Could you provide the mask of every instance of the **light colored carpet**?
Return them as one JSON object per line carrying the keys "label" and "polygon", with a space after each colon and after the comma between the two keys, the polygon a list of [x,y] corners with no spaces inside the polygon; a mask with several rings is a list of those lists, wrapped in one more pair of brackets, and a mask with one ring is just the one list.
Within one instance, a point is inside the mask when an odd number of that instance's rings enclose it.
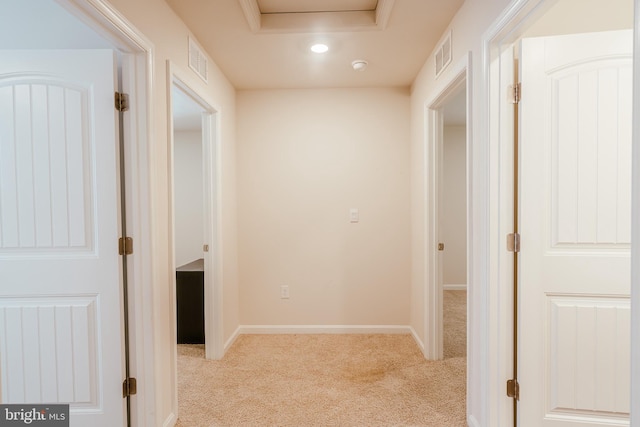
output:
{"label": "light colored carpet", "polygon": [[466,306],[467,291],[454,291],[448,290],[443,292],[443,314],[444,332],[443,336],[444,346],[444,358],[459,357],[466,357]]}
{"label": "light colored carpet", "polygon": [[239,426],[253,427],[272,426],[310,427],[319,426],[396,426],[453,427],[466,425],[466,358],[453,355],[465,353],[464,344],[467,340],[455,336],[456,331],[464,333],[463,308],[455,307],[466,300],[459,291],[446,291],[445,296],[445,348],[447,359],[440,361],[426,361],[410,335],[241,335],[221,361],[205,361],[203,345],[178,345],[179,397],[179,420],[177,426],[186,427]]}

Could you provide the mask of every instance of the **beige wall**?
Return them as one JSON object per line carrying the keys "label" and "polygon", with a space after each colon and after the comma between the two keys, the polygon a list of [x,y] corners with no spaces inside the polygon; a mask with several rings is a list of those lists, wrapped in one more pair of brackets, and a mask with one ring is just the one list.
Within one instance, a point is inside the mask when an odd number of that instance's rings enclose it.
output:
{"label": "beige wall", "polygon": [[[240,320],[243,325],[407,325],[409,321],[410,282],[409,161],[409,93],[404,89],[333,89],[326,90],[242,91],[238,92],[238,155],[240,298]],[[349,208],[359,208],[360,223],[349,223]],[[290,299],[280,299],[280,285],[289,285]]]}
{"label": "beige wall", "polygon": [[448,285],[466,285],[467,278],[466,257],[466,212],[466,126],[444,126],[443,161],[443,199],[442,213],[443,241],[445,245],[443,264],[443,284]]}
{"label": "beige wall", "polygon": [[225,340],[232,335],[238,324],[237,248],[235,170],[235,90],[213,62],[209,63],[209,84],[205,83],[188,68],[187,39],[190,34],[188,29],[163,0],[109,0],[114,7],[153,43],[154,47],[152,110],[153,136],[151,149],[152,183],[153,238],[154,296],[154,313],[156,370],[156,407],[158,424],[162,425],[174,415],[173,386],[173,352],[170,331],[174,326],[172,322],[171,286],[174,275],[169,242],[170,229],[169,214],[169,183],[168,168],[169,151],[167,139],[167,59],[171,61],[187,78],[187,82],[203,99],[220,109],[221,179],[222,199],[222,276],[224,305],[223,324]]}

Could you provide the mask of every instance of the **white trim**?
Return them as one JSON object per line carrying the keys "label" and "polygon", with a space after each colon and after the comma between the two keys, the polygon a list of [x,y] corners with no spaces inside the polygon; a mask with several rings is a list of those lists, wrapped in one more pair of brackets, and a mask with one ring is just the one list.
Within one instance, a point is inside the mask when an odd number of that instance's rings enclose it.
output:
{"label": "white trim", "polygon": [[178,420],[178,418],[176,414],[172,412],[168,416],[165,420],[162,425],[164,427],[170,427],[175,426]]}
{"label": "white trim", "polygon": [[640,425],[640,298],[640,196],[640,138],[640,0],[634,0],[634,36],[633,91],[633,137],[632,160],[632,217],[631,278],[631,401],[631,414],[630,425],[635,426]]}
{"label": "white trim", "polygon": [[373,30],[382,30],[386,28],[396,0],[378,0],[376,11],[355,11],[334,12],[330,11],[326,12],[286,13],[262,14],[257,0],[238,0],[244,15],[250,28],[253,33],[280,33],[301,32],[305,33],[316,32],[317,25],[308,25],[320,21],[326,32]]}
{"label": "white trim", "polygon": [[[209,166],[204,169],[209,175],[204,177],[206,194],[205,201],[209,203],[206,210],[210,213],[210,222],[205,229],[209,251],[205,253],[207,272],[210,280],[205,279],[205,319],[206,355],[207,359],[220,359],[224,354],[222,320],[222,258],[223,254],[221,236],[221,168],[220,160],[221,156],[220,108],[208,100],[188,83],[190,74],[185,72],[172,62],[167,59],[167,113],[168,135],[170,151],[169,172],[170,225],[171,229],[170,236],[171,257],[169,261],[171,273],[176,271],[174,250],[175,232],[174,192],[173,147],[172,89],[175,85],[203,109],[203,125],[202,129],[203,139],[207,141],[203,148],[203,158],[210,159]],[[171,275],[173,286],[172,312],[175,316],[175,273]],[[175,332],[175,318],[173,321],[173,332]],[[171,342],[176,343],[175,334]]]}
{"label": "white trim", "polygon": [[411,327],[403,325],[241,325],[238,329],[238,334],[411,334]]}
{"label": "white trim", "polygon": [[171,279],[171,326],[170,337],[172,349],[171,355],[172,377],[172,412],[178,414],[178,392],[176,299],[175,246],[174,157],[173,102],[173,87],[177,88],[202,108],[202,143],[204,200],[207,204],[205,210],[204,238],[210,249],[204,253],[205,265],[204,293],[205,297],[205,355],[207,359],[221,359],[224,354],[222,318],[223,307],[222,298],[222,263],[220,182],[221,178],[220,155],[220,109],[213,106],[188,83],[188,74],[168,59],[166,63],[167,71],[167,120],[169,151],[168,171],[169,187],[169,228],[169,255],[168,266]]}
{"label": "white trim", "polygon": [[468,420],[468,426],[471,427],[479,427],[481,426],[477,419],[472,415],[469,415]]}
{"label": "white trim", "polygon": [[[472,186],[470,167],[472,163],[471,115],[472,97],[471,84],[472,80],[471,67],[471,52],[468,52],[449,70],[431,96],[424,104],[425,117],[424,154],[424,199],[425,204],[424,215],[424,252],[426,261],[424,265],[424,310],[425,314],[424,321],[425,341],[424,354],[427,359],[438,360],[443,358],[443,351],[442,288],[440,284],[439,252],[436,248],[438,241],[438,174],[440,169],[438,165],[442,116],[439,110],[444,104],[449,96],[463,85],[466,85],[467,133],[466,137],[467,157],[467,229],[467,247],[472,250],[471,237],[473,233],[472,224],[469,220],[472,214],[470,197]],[[467,261],[469,271],[470,263]],[[471,259],[467,254],[467,260]]]}
{"label": "white trim", "polygon": [[376,19],[376,24],[378,28],[382,30],[386,29],[395,1],[396,0],[378,0],[376,9],[375,13]]}
{"label": "white trim", "polygon": [[272,325],[242,325],[237,328],[232,335],[226,342],[224,346],[225,354],[241,335],[252,334],[410,334],[413,338],[420,350],[424,353],[424,344],[412,326],[400,325],[375,326],[369,325]]}
{"label": "white trim", "polygon": [[224,352],[226,353],[231,347],[235,342],[241,334],[241,330],[239,326],[233,333],[229,339],[225,342],[224,347]]}
{"label": "white trim", "polygon": [[443,290],[448,291],[446,290],[455,291],[466,291],[467,289],[467,284],[444,284],[443,286]]}
{"label": "white trim", "polygon": [[251,31],[255,33],[259,32],[261,27],[261,13],[258,5],[257,0],[238,0],[240,4]]}
{"label": "white trim", "polygon": [[424,356],[425,351],[425,347],[424,343],[417,333],[413,327],[409,326],[410,331],[413,338],[423,354]]}
{"label": "white trim", "polygon": [[156,408],[154,326],[154,307],[147,302],[153,301],[153,285],[156,281],[153,267],[154,251],[152,235],[154,221],[151,185],[155,181],[149,141],[153,140],[153,119],[149,106],[153,105],[153,79],[154,47],[148,39],[105,0],[57,0],[55,1],[119,49],[123,56],[123,78],[126,90],[130,92],[132,109],[125,124],[126,137],[130,140],[126,169],[127,213],[130,235],[134,237],[135,251],[130,260],[129,283],[130,294],[131,375],[137,378],[139,386],[137,395],[132,400],[132,422],[137,425],[155,425],[157,417]]}
{"label": "white trim", "polygon": [[512,358],[510,329],[513,322],[512,301],[508,298],[511,284],[502,280],[511,264],[504,260],[504,240],[502,236],[506,218],[511,218],[503,212],[505,206],[513,206],[511,193],[501,188],[502,177],[499,167],[504,150],[500,146],[500,71],[498,59],[501,45],[517,38],[516,31],[523,21],[532,15],[532,11],[545,1],[549,3],[556,0],[513,0],[510,4],[486,31],[482,38],[481,92],[479,96],[482,101],[479,110],[481,114],[477,133],[481,139],[477,145],[488,148],[479,152],[474,162],[477,183],[473,198],[477,203],[473,220],[478,226],[476,240],[478,247],[474,248],[474,258],[471,263],[479,268],[469,277],[474,286],[471,293],[469,311],[470,335],[474,335],[469,352],[469,365],[475,367],[474,378],[470,378],[467,396],[468,401],[469,419],[473,419],[477,425],[502,427],[513,425],[513,403],[505,394],[505,382],[511,375]]}

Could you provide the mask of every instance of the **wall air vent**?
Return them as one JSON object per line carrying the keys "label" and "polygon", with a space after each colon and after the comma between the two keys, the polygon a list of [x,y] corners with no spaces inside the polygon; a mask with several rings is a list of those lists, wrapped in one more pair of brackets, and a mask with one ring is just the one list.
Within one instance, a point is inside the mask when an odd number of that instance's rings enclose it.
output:
{"label": "wall air vent", "polygon": [[435,56],[435,65],[436,77],[438,77],[447,66],[448,66],[452,59],[452,55],[451,30],[446,35],[444,39],[441,43],[436,51]]}
{"label": "wall air vent", "polygon": [[189,67],[197,74],[206,82],[208,81],[208,61],[206,56],[203,51],[195,41],[190,36],[188,39],[189,65]]}

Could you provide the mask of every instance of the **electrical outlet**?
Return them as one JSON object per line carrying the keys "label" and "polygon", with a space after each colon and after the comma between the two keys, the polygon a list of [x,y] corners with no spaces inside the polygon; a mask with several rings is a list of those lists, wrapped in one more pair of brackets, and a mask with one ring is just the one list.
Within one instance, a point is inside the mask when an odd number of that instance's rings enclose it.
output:
{"label": "electrical outlet", "polygon": [[285,285],[282,285],[281,288],[280,293],[281,299],[288,299],[289,297],[289,286]]}

